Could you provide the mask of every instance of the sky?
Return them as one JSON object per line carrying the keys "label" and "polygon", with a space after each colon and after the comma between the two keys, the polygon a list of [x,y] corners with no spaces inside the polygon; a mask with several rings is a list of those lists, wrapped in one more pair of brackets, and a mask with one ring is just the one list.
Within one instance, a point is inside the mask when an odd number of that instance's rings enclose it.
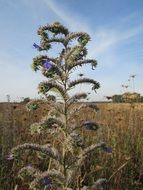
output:
{"label": "sky", "polygon": [[[115,94],[121,94],[126,90],[121,87],[122,84],[129,85],[128,91],[133,91],[132,81],[128,81],[130,75],[135,74],[135,90],[139,93],[143,94],[143,11],[143,0],[71,0],[0,0],[0,81],[0,101],[7,101],[6,95],[9,94],[13,102],[19,100],[23,97],[27,97],[34,98],[39,97],[37,87],[39,83],[45,79],[40,72],[35,72],[31,70],[32,59],[40,54],[33,47],[33,43],[39,43],[39,38],[37,34],[37,29],[43,25],[52,23],[56,21],[60,22],[71,31],[81,31],[86,32],[91,36],[91,40],[88,45],[88,54],[87,58],[93,58],[97,60],[98,64],[96,69],[92,72],[89,66],[83,67],[76,71],[75,75],[81,73],[100,82],[101,87],[96,94],[92,93],[90,97],[91,101],[105,100],[105,96],[111,96]],[[78,87],[78,91],[84,90],[88,90],[90,86],[83,85]]]}

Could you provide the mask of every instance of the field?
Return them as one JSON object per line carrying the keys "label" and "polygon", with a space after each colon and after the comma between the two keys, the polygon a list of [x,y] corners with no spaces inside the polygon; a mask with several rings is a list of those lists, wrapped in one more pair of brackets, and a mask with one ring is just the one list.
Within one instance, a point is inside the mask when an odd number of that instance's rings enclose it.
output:
{"label": "field", "polygon": [[[99,110],[98,112],[94,112],[89,109],[83,110],[80,115],[76,119],[77,124],[83,120],[91,120],[98,122],[100,127],[98,131],[94,132],[89,132],[83,131],[83,136],[86,135],[89,142],[98,142],[103,141],[113,148],[112,154],[108,154],[101,151],[94,153],[91,158],[93,163],[92,168],[88,168],[88,163],[86,163],[85,170],[89,170],[89,178],[87,175],[87,180],[92,180],[92,177],[96,178],[103,177],[109,179],[109,184],[108,188],[111,190],[139,190],[143,189],[143,150],[142,152],[143,142],[142,138],[143,136],[143,104],[113,103],[97,103]],[[43,134],[43,136],[39,135],[34,136],[30,134],[29,129],[30,124],[40,121],[41,118],[47,114],[50,109],[50,107],[44,105],[36,111],[32,112],[27,112],[25,108],[25,104],[11,103],[0,103],[0,144],[1,142],[0,149],[1,153],[0,157],[1,161],[0,170],[0,184],[1,190],[13,190],[16,184],[20,184],[17,189],[22,190],[27,189],[26,183],[22,186],[16,176],[17,168],[13,166],[12,162],[6,160],[6,155],[8,155],[11,148],[19,144],[27,142],[44,143],[48,143],[48,137]],[[34,160],[35,165],[41,164],[41,168],[45,163],[40,162],[40,164],[38,160]],[[22,157],[24,161],[20,165],[27,161],[25,157]]]}

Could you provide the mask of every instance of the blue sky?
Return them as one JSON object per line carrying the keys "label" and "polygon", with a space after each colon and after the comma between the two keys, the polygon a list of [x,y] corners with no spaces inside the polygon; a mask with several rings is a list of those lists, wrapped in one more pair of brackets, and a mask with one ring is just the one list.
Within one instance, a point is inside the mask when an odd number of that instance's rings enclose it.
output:
{"label": "blue sky", "polygon": [[[91,95],[91,100],[103,100],[106,95],[118,94],[122,92],[121,84],[127,84],[129,75],[136,74],[135,83],[135,87],[136,91],[143,94],[143,11],[143,0],[91,0],[87,1],[81,0],[4,0],[0,0],[0,70],[0,101],[6,101],[6,94],[10,94],[12,100],[16,100],[22,97],[38,97],[37,88],[40,81],[45,80],[40,73],[34,73],[31,69],[32,58],[39,54],[32,46],[34,42],[38,43],[39,39],[36,33],[38,27],[44,24],[58,21],[62,23],[72,31],[84,31],[90,34],[91,40],[88,45],[88,58],[94,58],[98,61],[98,65],[95,71],[90,71],[90,67],[86,67],[76,72],[76,74],[83,72],[85,75],[95,79],[100,82],[101,86],[97,93]],[[80,86],[79,89],[89,89],[89,86]],[[132,90],[131,85],[129,90]]]}

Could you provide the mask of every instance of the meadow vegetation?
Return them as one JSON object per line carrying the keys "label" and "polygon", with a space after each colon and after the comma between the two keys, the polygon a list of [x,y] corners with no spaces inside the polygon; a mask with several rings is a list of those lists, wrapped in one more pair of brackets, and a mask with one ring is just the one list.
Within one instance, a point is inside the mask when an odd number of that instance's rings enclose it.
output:
{"label": "meadow vegetation", "polygon": [[[99,83],[92,79],[81,76],[76,79],[71,77],[75,70],[86,64],[90,65],[93,70],[96,66],[97,62],[92,59],[86,59],[87,52],[86,45],[90,38],[88,34],[82,32],[72,33],[58,22],[53,24],[44,26],[39,28],[38,33],[41,38],[40,45],[34,44],[34,47],[41,52],[45,51],[47,54],[38,56],[33,59],[32,67],[35,71],[40,70],[47,80],[39,84],[38,91],[45,96],[45,100],[34,100],[27,103],[25,108],[25,103],[21,104],[10,104],[3,105],[3,111],[1,117],[1,129],[2,135],[0,141],[1,142],[0,157],[1,164],[0,169],[0,187],[4,190],[22,190],[26,189],[41,190],[51,189],[64,190],[102,190],[106,189],[113,190],[141,190],[143,185],[143,155],[142,151],[143,141],[142,142],[143,131],[142,127],[143,121],[142,115],[143,111],[143,105],[132,101],[128,103],[114,104],[116,103],[104,103],[98,104],[86,101],[90,92],[82,92],[71,95],[69,91],[77,85],[87,83],[91,85],[94,92],[100,87]],[[55,42],[63,45],[59,55],[55,58],[48,56],[48,52]],[[53,94],[50,94],[51,90]]]}
{"label": "meadow vegetation", "polygon": [[[103,152],[96,152],[97,155],[92,156],[91,158],[94,162],[94,175],[99,178],[104,177],[108,179],[112,176],[112,174],[118,170],[122,165],[126,164],[121,170],[116,173],[112,178],[108,189],[114,190],[115,189],[119,190],[122,189],[141,190],[143,183],[143,177],[142,173],[143,169],[142,163],[143,157],[142,148],[143,144],[142,140],[143,130],[142,128],[143,124],[143,104],[139,103],[134,104],[134,107],[127,103],[98,103],[96,104],[99,108],[99,111],[96,113],[89,110],[83,110],[80,114],[80,120],[78,117],[76,122],[80,123],[84,118],[89,119],[89,115],[92,120],[98,122],[100,126],[97,134],[88,133],[88,139],[94,143],[96,142],[96,139],[100,139],[110,145],[113,149],[112,154],[107,154]],[[35,143],[39,142],[41,144],[47,143],[48,139],[46,134],[30,134],[29,127],[32,123],[39,122],[43,116],[46,116],[50,109],[49,105],[42,104],[38,109],[33,112],[27,112],[24,104],[10,104],[13,111],[11,115],[8,119],[15,130],[14,135],[12,140],[11,138],[11,145],[12,146],[7,147],[8,150],[5,156],[3,156],[3,165],[1,165],[1,170],[0,185],[1,189],[8,189],[13,190],[16,184],[18,184],[21,190],[27,189],[27,184],[25,183],[23,184],[20,179],[17,178],[17,173],[19,169],[27,163],[31,162],[29,157],[23,156],[21,162],[20,166],[14,169],[13,161],[8,161],[6,156],[10,150],[11,147],[18,145],[25,142],[31,142]],[[40,167],[44,168],[47,162],[39,159],[33,158],[32,162],[35,167]],[[2,129],[3,116],[1,115],[0,125]],[[134,136],[131,130],[131,125],[135,130]],[[1,113],[2,113],[6,110],[2,110],[2,106],[0,105]],[[1,135],[1,145],[3,139]],[[134,109],[134,114],[132,113],[132,109]],[[131,141],[134,137],[134,142]],[[134,144],[132,147],[133,142]],[[1,159],[2,162],[2,156]]]}

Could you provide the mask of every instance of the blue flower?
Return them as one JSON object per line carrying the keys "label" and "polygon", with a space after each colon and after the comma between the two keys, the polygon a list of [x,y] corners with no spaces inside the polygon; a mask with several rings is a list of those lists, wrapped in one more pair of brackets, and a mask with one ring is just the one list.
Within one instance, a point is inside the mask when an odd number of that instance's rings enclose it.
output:
{"label": "blue flower", "polygon": [[102,149],[103,151],[109,154],[112,154],[112,148],[110,147],[103,146]]}
{"label": "blue flower", "polygon": [[35,48],[40,50],[42,48],[40,46],[35,43],[33,45]]}
{"label": "blue flower", "polygon": [[85,129],[89,130],[93,130],[93,131],[97,130],[99,126],[98,127],[97,123],[89,121],[85,121],[82,125]]}
{"label": "blue flower", "polygon": [[51,62],[47,60],[43,62],[43,64],[44,68],[49,70],[54,66],[50,63]]}
{"label": "blue flower", "polygon": [[47,176],[46,175],[43,179],[42,185],[44,186],[48,186],[48,185],[52,184],[52,180]]}

